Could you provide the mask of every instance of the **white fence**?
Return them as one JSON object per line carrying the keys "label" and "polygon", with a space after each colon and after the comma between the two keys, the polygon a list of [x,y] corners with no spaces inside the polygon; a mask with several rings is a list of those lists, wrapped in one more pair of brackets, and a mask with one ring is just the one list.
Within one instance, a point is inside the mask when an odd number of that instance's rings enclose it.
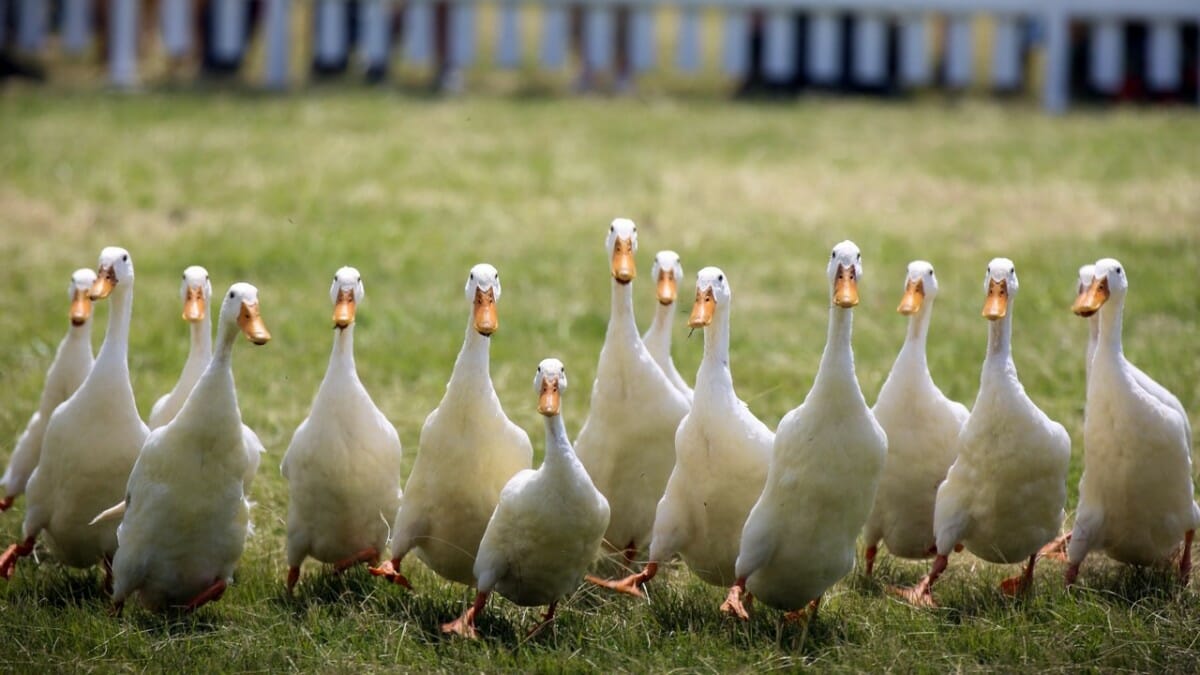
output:
{"label": "white fence", "polygon": [[[480,57],[478,46],[484,30],[495,31],[488,43],[495,45],[494,62],[504,68],[518,65],[526,41],[535,41],[540,68],[561,70],[570,55],[570,11],[578,6],[583,15],[582,60],[599,70],[613,63],[617,8],[628,16],[624,53],[634,73],[669,66],[686,73],[701,70],[704,52],[719,52],[722,71],[733,78],[747,73],[752,15],[763,18],[762,70],[783,79],[795,73],[794,49],[803,37],[807,75],[821,81],[849,75],[853,81],[869,86],[887,77],[888,25],[898,25],[898,77],[901,87],[916,88],[932,84],[935,65],[941,65],[942,84],[955,89],[971,85],[975,76],[971,23],[982,16],[994,22],[988,83],[1009,90],[1029,85],[1022,61],[1022,27],[1035,22],[1041,33],[1042,70],[1040,95],[1047,111],[1063,111],[1069,103],[1069,25],[1084,21],[1090,34],[1089,82],[1099,92],[1112,92],[1120,85],[1125,67],[1122,24],[1133,20],[1149,25],[1145,56],[1147,84],[1160,89],[1178,89],[1184,68],[1181,46],[1182,27],[1200,24],[1200,0],[455,0],[450,5],[446,59],[463,66]],[[312,40],[313,55],[337,58],[346,52],[347,7],[344,0],[264,0],[265,87],[285,88],[289,81],[289,58],[295,40]],[[177,56],[191,49],[192,0],[158,0],[158,17],[139,17],[143,0],[94,0],[109,3],[108,76],[115,87],[131,87],[138,83],[137,45],[140,21],[158,21],[165,50]],[[395,12],[405,13],[400,48],[407,63],[427,64],[433,55],[434,9],[432,0],[360,0],[360,59],[367,65],[387,63],[392,53],[390,21]],[[215,19],[214,49],[235,55],[245,48],[244,0],[208,0]],[[26,52],[41,49],[48,17],[46,0],[0,0],[0,8],[14,2],[18,10],[17,45]],[[67,52],[83,51],[91,40],[88,16],[92,0],[62,0],[61,43]],[[298,2],[312,2],[321,28],[313,35],[292,35],[292,16]],[[721,13],[720,45],[703,45],[701,13]],[[944,20],[942,63],[934,64],[928,47],[931,19]],[[657,43],[656,21],[675,21],[674,55],[665,54]],[[844,63],[839,16],[853,15],[852,54]],[[518,19],[523,8],[540,16],[536,36],[522,33],[529,24]],[[477,17],[482,2],[494,5],[497,19],[482,26]],[[796,12],[807,14],[807,36],[797,36]]]}

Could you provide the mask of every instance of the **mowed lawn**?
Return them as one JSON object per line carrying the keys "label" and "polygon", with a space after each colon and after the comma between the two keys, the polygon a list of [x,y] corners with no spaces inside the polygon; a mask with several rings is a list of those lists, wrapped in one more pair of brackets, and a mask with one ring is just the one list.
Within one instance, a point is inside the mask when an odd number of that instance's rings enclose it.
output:
{"label": "mowed lawn", "polygon": [[[437,626],[458,614],[473,591],[438,579],[411,555],[405,562],[416,591],[379,584],[361,568],[338,578],[310,561],[294,599],[283,596],[286,489],[277,466],[324,373],[331,338],[329,282],[338,266],[355,265],[364,275],[367,295],[359,310],[356,349],[360,377],[399,432],[411,467],[422,422],[442,394],[467,323],[464,281],[471,264],[487,260],[501,270],[500,329],[492,341],[492,375],[508,414],[531,433],[539,462],[543,437],[530,380],[541,357],[559,356],[572,375],[563,410],[572,435],[584,420],[608,316],[610,280],[603,243],[609,220],[625,215],[639,222],[637,309],[644,327],[655,305],[648,272],[656,249],[675,248],[686,269],[675,335],[675,361],[690,380],[702,353],[702,337],[683,326],[698,268],[722,266],[734,291],[732,363],[738,394],[772,427],[807,394],[824,344],[827,316],[826,264],[832,244],[849,237],[862,247],[865,271],[853,334],[858,378],[872,403],[904,338],[905,320],[896,313],[906,262],[920,257],[934,263],[941,283],[928,349],[933,376],[949,396],[973,402],[987,333],[981,314],[984,266],[994,255],[1013,258],[1021,284],[1015,304],[1015,360],[1034,402],[1067,427],[1074,441],[1068,510],[1073,510],[1082,456],[1085,323],[1069,313],[1078,265],[1109,255],[1123,261],[1132,285],[1124,319],[1126,355],[1175,393],[1200,423],[1200,119],[1193,110],[1080,112],[1056,120],[1026,106],[921,101],[899,104],[820,100],[781,105],[680,99],[570,100],[520,96],[441,101],[333,88],[279,98],[225,93],[117,96],[18,91],[0,95],[0,254],[7,270],[0,298],[0,455],[4,460],[36,404],[45,371],[66,326],[68,276],[112,243],[128,247],[138,270],[129,365],[142,414],[174,384],[188,347],[178,296],[181,270],[192,263],[207,266],[218,294],[238,279],[255,283],[273,340],[262,348],[238,342],[234,367],[243,416],[269,447],[253,490],[255,531],[225,599],[187,617],[162,617],[130,605],[122,618],[110,618],[98,573],[24,561],[0,591],[0,670],[116,670],[754,670],[810,666],[853,670],[1098,669],[1192,670],[1200,656],[1200,582],[1184,591],[1168,569],[1134,570],[1091,557],[1075,590],[1064,591],[1060,563],[1041,564],[1032,598],[1002,598],[996,584],[1017,570],[957,555],[936,590],[942,610],[915,610],[886,595],[885,585],[914,583],[928,567],[887,557],[873,581],[857,571],[831,589],[807,633],[764,607],[744,626],[717,613],[724,591],[706,586],[680,566],[654,582],[647,602],[582,588],[564,603],[555,631],[524,640],[538,614],[494,597],[476,644],[444,639]],[[0,519],[3,544],[18,538],[24,500]],[[108,305],[97,306],[95,343],[103,337]]]}

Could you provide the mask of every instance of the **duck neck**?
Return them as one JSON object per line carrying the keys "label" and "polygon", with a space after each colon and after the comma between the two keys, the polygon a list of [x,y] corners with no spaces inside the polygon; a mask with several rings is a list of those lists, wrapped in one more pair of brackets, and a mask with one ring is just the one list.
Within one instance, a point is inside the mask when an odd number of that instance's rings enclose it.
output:
{"label": "duck neck", "polygon": [[557,470],[568,467],[578,461],[574,455],[561,414],[544,416],[546,444],[543,466],[550,470]]}
{"label": "duck neck", "polygon": [[239,435],[241,421],[233,378],[232,367],[233,345],[240,331],[234,321],[219,323],[212,357],[175,419],[188,419],[201,414],[211,433],[223,433],[237,426]]}
{"label": "duck neck", "polygon": [[1012,350],[1011,351],[1012,315],[1010,311],[1001,319],[989,321],[989,331],[984,372],[997,371],[1007,371],[1013,369]]}
{"label": "duck neck", "polygon": [[675,303],[665,304],[658,303],[656,307],[654,318],[650,327],[643,339],[649,349],[664,353],[669,353],[672,339],[672,321]]}
{"label": "duck neck", "polygon": [[923,367],[927,367],[927,357],[926,352],[928,329],[931,321],[932,309],[930,300],[926,302],[920,310],[909,318],[905,342],[901,350],[901,355],[909,362]]}
{"label": "duck neck", "polygon": [[826,345],[822,355],[814,389],[827,387],[835,384],[839,385],[852,384],[857,388],[854,369],[853,355],[851,342],[853,310],[831,305]]}
{"label": "duck neck", "polygon": [[132,310],[132,282],[117,285],[109,296],[111,305],[104,341],[95,362],[93,370],[125,384],[130,400],[134,399],[130,382],[128,364],[128,344]]}
{"label": "duck neck", "polygon": [[1086,355],[1085,368],[1086,376],[1090,377],[1092,362],[1098,346],[1100,333],[1100,317],[1096,314],[1093,315],[1087,319],[1088,327],[1088,342]]}
{"label": "duck neck", "polygon": [[704,327],[704,351],[700,367],[706,374],[711,372],[724,373],[729,377],[730,370],[729,364],[730,322],[729,307],[718,307],[715,312],[714,320],[708,325]]}
{"label": "duck neck", "polygon": [[622,284],[614,279],[612,283],[611,314],[606,336],[606,340],[616,337],[639,338],[634,315],[632,291],[633,286],[632,282]]}
{"label": "duck neck", "polygon": [[73,348],[79,348],[86,349],[91,355],[91,328],[92,322],[89,320],[80,325],[71,324],[66,335],[65,343]]}
{"label": "duck neck", "polygon": [[352,324],[344,328],[334,328],[334,334],[332,350],[325,378],[329,380],[342,375],[349,375],[356,376],[356,370],[353,338],[354,325]]}
{"label": "duck neck", "polygon": [[211,358],[213,346],[210,320],[206,312],[205,319],[189,324],[191,332],[189,353],[184,368],[184,372],[202,372]]}
{"label": "duck neck", "polygon": [[490,365],[490,338],[482,335],[475,329],[473,320],[468,320],[464,341],[461,349],[457,357],[451,379],[447,386],[447,390],[454,390],[461,386],[472,388],[484,384],[491,388],[489,369]]}
{"label": "duck neck", "polygon": [[1096,355],[1102,354],[1108,357],[1123,355],[1122,335],[1123,313],[1123,298],[1113,297],[1104,304],[1098,313],[1099,334],[1097,338]]}

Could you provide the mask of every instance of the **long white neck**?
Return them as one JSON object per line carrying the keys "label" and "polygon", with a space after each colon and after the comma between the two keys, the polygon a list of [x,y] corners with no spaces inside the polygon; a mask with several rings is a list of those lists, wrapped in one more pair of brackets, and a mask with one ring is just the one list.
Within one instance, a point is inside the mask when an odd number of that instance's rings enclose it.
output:
{"label": "long white neck", "polygon": [[212,357],[212,342],[211,319],[206,311],[205,319],[198,322],[190,323],[190,344],[189,353],[183,369],[184,373],[195,372],[201,372]]}
{"label": "long white neck", "polygon": [[1099,356],[1103,358],[1123,358],[1122,331],[1124,298],[1113,295],[1100,309],[1098,313],[1099,332],[1096,349],[1094,356]]}
{"label": "long white neck", "polygon": [[617,337],[639,339],[633,310],[632,283],[623,284],[613,279],[612,284],[611,307],[611,315],[606,334],[606,341]]}
{"label": "long white neck", "polygon": [[89,359],[92,355],[91,336],[91,328],[92,322],[89,320],[80,325],[70,325],[62,343],[64,349],[79,350],[86,350]]}
{"label": "long white neck", "polygon": [[719,389],[732,391],[732,377],[729,362],[730,324],[730,306],[716,307],[714,319],[709,325],[704,327],[704,352],[697,375],[697,388],[702,387],[704,382],[715,384]]}
{"label": "long white neck", "polygon": [[112,388],[105,396],[121,396],[127,399],[126,403],[132,408],[137,409],[129,374],[128,361],[128,344],[132,311],[133,286],[131,281],[116,286],[110,295],[110,310],[105,337],[88,379],[104,377],[104,386]]}
{"label": "long white neck", "polygon": [[826,345],[821,358],[819,370],[813,387],[814,391],[830,389],[852,389],[862,397],[856,380],[851,342],[853,310],[831,305]]}
{"label": "long white neck", "polygon": [[903,361],[906,365],[927,371],[927,337],[932,315],[932,300],[926,300],[919,311],[915,314],[909,317],[905,342],[901,349],[898,361]]}
{"label": "long white neck", "polygon": [[561,414],[544,417],[546,440],[543,468],[549,471],[556,471],[567,470],[580,464],[571,446]]}
{"label": "long white neck", "polygon": [[492,392],[492,385],[489,371],[490,365],[490,338],[482,335],[475,329],[473,320],[468,320],[464,341],[455,363],[454,369],[447,387],[447,393],[463,390],[475,391],[483,387]]}
{"label": "long white neck", "polygon": [[1097,313],[1087,318],[1089,332],[1085,366],[1086,377],[1090,378],[1092,363],[1099,342],[1100,330],[1100,318]]}
{"label": "long white neck", "polygon": [[186,401],[177,418],[190,419],[192,415],[203,415],[211,423],[212,432],[228,431],[236,424],[239,436],[241,422],[232,370],[232,355],[234,343],[240,333],[235,321],[221,321],[218,325],[214,352],[205,370]]}
{"label": "long white neck", "polygon": [[643,337],[643,341],[652,353],[658,353],[669,354],[672,340],[672,322],[675,303],[665,305],[658,303],[652,324]]}
{"label": "long white neck", "polygon": [[334,335],[331,353],[326,373],[317,394],[318,399],[325,395],[333,396],[339,399],[344,399],[347,385],[353,386],[359,383],[354,356],[353,337],[354,323],[344,328],[334,328]]}
{"label": "long white neck", "polygon": [[992,378],[997,376],[1006,378],[1015,373],[1015,365],[1012,358],[1011,342],[1012,326],[1012,314],[1010,310],[1003,318],[989,321],[989,330],[986,355],[981,378],[981,390]]}

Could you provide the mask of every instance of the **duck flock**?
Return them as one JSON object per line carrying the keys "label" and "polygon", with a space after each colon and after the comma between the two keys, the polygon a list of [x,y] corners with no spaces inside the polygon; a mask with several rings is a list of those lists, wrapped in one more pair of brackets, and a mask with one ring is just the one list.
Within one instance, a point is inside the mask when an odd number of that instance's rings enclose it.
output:
{"label": "duck flock", "polygon": [[[573,444],[566,434],[560,403],[569,383],[564,365],[551,357],[538,364],[533,384],[546,435],[545,460],[533,471],[530,436],[506,417],[489,375],[489,339],[499,328],[500,274],[488,263],[472,267],[465,288],[470,319],[443,399],[424,422],[411,475],[400,491],[402,451],[397,431],[373,402],[356,373],[353,348],[355,314],[365,292],[361,275],[349,266],[336,271],[330,293],[335,331],[331,359],[308,416],[295,431],[280,468],[289,485],[286,592],[292,593],[308,557],[342,570],[366,563],[374,575],[412,589],[401,565],[411,551],[439,576],[478,589],[474,603],[442,630],[469,638],[493,591],[523,606],[549,606],[536,632],[553,620],[556,604],[584,581],[636,596],[677,555],[702,581],[728,590],[720,611],[747,620],[754,597],[800,621],[812,617],[824,592],[854,568],[859,534],[865,539],[865,574],[871,575],[881,542],[901,559],[934,559],[929,573],[917,586],[890,591],[916,605],[933,605],[932,586],[962,548],[991,563],[1026,564],[1022,573],[1002,583],[1005,594],[1028,593],[1039,556],[1066,560],[1068,585],[1091,550],[1134,565],[1177,564],[1182,584],[1189,580],[1191,540],[1200,518],[1193,490],[1191,429],[1178,399],[1125,359],[1120,336],[1128,279],[1119,261],[1104,259],[1080,269],[1074,312],[1089,320],[1083,471],[1074,529],[1062,535],[1070,445],[1067,432],[1029,400],[1011,355],[1012,309],[1019,285],[1012,260],[992,259],[982,283],[988,340],[978,396],[971,410],[941,394],[926,366],[926,342],[939,283],[929,262],[910,263],[898,312],[910,318],[906,340],[873,408],[868,406],[856,379],[850,333],[863,264],[858,247],[846,240],[833,247],[826,270],[830,296],[828,338],[811,391],[771,432],[735,394],[729,360],[731,281],[718,267],[700,269],[688,325],[704,332],[704,353],[692,390],[670,360],[671,317],[683,271],[676,253],[660,251],[652,269],[659,306],[651,329],[639,336],[632,307],[637,231],[633,221],[616,219],[605,240],[612,280],[612,309],[586,421]],[[183,317],[191,326],[191,350],[176,387],[157,401],[146,424],[136,411],[127,358],[134,280],[133,260],[124,248],[104,248],[96,271],[80,268],[71,277],[70,327],[47,374],[43,395],[0,480],[3,511],[25,494],[24,538],[0,555],[0,577],[11,578],[19,559],[30,555],[40,537],[61,564],[84,568],[101,565],[117,612],[133,594],[151,610],[193,610],[225,593],[251,528],[249,495],[264,446],[240,418],[231,357],[240,333],[257,346],[270,341],[255,286],[235,282],[219,300],[215,341],[210,327],[211,283],[203,267],[187,267],[182,276]],[[112,303],[104,343],[93,361],[90,339],[91,303],[106,298]]]}

